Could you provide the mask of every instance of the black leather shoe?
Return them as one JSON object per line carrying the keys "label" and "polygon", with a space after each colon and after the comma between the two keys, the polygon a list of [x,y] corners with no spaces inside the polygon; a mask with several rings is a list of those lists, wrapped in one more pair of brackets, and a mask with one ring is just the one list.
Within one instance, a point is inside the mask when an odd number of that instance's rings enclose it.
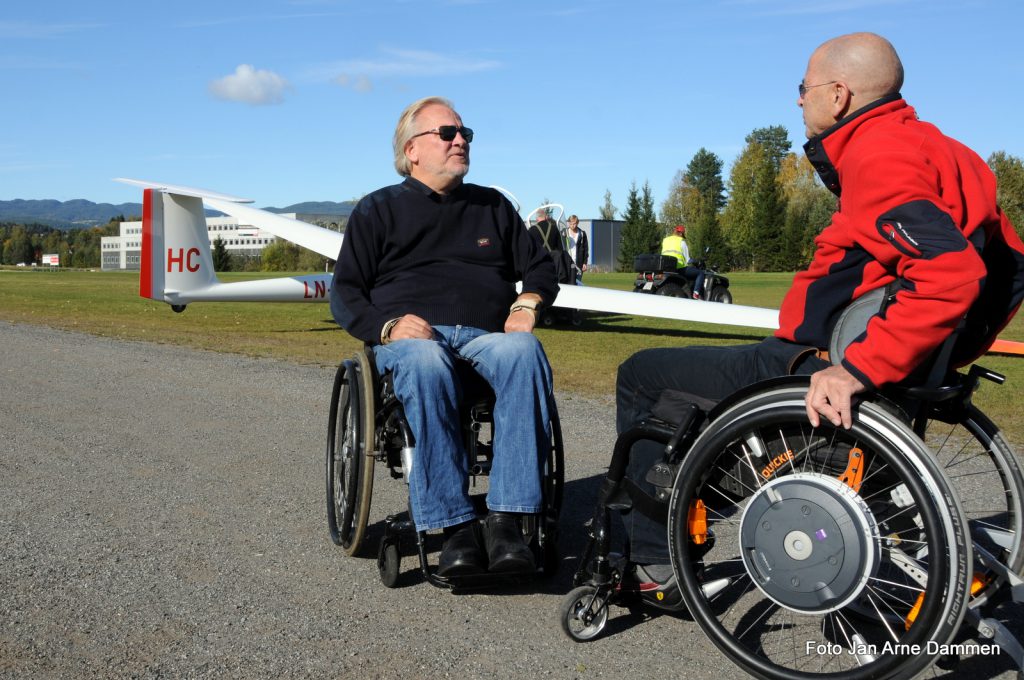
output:
{"label": "black leather shoe", "polygon": [[457,576],[482,573],[486,571],[486,559],[480,545],[478,534],[478,521],[472,521],[463,524],[449,532],[439,557],[439,562],[436,574],[442,577]]}
{"label": "black leather shoe", "polygon": [[508,513],[495,512],[488,515],[485,521],[485,545],[488,557],[488,571],[495,573],[533,572],[536,568],[532,552],[523,539],[516,515]]}

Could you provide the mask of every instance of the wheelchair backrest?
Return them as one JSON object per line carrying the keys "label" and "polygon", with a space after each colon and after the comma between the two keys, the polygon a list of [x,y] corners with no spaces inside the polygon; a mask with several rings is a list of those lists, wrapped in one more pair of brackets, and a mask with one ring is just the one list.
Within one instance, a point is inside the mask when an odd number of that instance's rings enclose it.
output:
{"label": "wheelchair backrest", "polygon": [[[876,316],[884,315],[887,308],[894,300],[898,289],[898,281],[868,292],[847,305],[840,314],[832,330],[828,349],[830,362],[834,365],[840,365],[847,349],[852,343],[861,339],[866,335],[868,323]],[[962,323],[929,357],[925,357],[901,384],[907,386],[937,387],[945,382],[951,370],[951,353],[965,325]]]}

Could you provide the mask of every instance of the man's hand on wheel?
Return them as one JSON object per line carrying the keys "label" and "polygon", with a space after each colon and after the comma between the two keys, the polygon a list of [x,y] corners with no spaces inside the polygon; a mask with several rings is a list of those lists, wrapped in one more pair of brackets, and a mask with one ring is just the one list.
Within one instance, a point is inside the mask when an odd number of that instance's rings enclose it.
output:
{"label": "man's hand on wheel", "polygon": [[810,387],[805,398],[806,411],[812,427],[818,427],[820,423],[819,415],[823,416],[836,426],[842,426],[847,429],[852,428],[852,396],[866,390],[865,386],[847,370],[841,366],[832,366],[812,374]]}

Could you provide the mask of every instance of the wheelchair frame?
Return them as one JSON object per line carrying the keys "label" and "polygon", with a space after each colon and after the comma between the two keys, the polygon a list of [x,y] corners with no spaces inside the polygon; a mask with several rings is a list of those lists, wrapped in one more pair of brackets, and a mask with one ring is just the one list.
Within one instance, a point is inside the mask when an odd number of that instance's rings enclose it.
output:
{"label": "wheelchair frame", "polygon": [[[373,485],[374,465],[379,462],[387,467],[391,478],[402,479],[414,453],[415,443],[401,406],[394,393],[389,376],[378,377],[371,349],[365,347],[351,358],[343,361],[336,372],[330,405],[326,459],[326,479],[328,524],[332,540],[351,556],[357,555],[365,542]],[[542,513],[524,516],[521,528],[539,563],[537,574],[552,575],[558,568],[557,529],[564,484],[564,449],[557,409],[553,399],[549,406],[551,438],[542,476]],[[388,587],[396,587],[399,577],[403,535],[414,533],[421,573],[426,581],[437,587],[453,589],[469,589],[485,587],[509,580],[510,574],[480,574],[446,578],[437,575],[428,560],[427,532],[416,530],[410,505],[405,512],[386,515],[377,553],[378,568],[382,583]],[[465,364],[465,374],[460,373],[465,390],[460,416],[472,484],[489,475],[492,442],[479,439],[485,430],[492,427],[494,395],[484,381]],[[482,506],[483,497],[477,493],[472,499]]]}
{"label": "wheelchair frame", "polygon": [[[982,377],[1001,384],[1002,376],[977,366],[938,389],[898,388],[858,405],[851,434],[824,424],[815,432],[807,422],[803,402],[808,378],[790,377],[767,381],[738,392],[709,413],[706,430],[694,405],[677,426],[651,419],[620,435],[588,529],[589,539],[574,577],[574,590],[563,600],[559,614],[563,630],[577,642],[596,638],[604,628],[611,603],[634,604],[638,595],[622,582],[631,565],[626,557],[611,553],[611,512],[635,507],[622,484],[632,445],[643,439],[664,444],[668,478],[660,500],[666,503],[670,556],[686,607],[713,641],[736,664],[758,677],[794,677],[836,674],[845,677],[899,677],[920,672],[937,660],[944,667],[957,659],[939,653],[957,634],[965,617],[981,641],[997,643],[1022,668],[1024,661],[1021,645],[992,613],[1004,602],[1024,598],[1020,573],[1024,560],[1024,534],[1021,530],[1024,481],[1016,455],[997,429],[970,401]],[[861,565],[847,575],[804,560],[799,507],[822,526],[841,516],[859,529],[845,536],[842,556]],[[900,654],[849,654],[849,663],[827,659],[814,669],[797,649],[781,660],[766,649],[783,636],[772,625],[792,636],[799,629],[819,643],[847,651],[872,650],[870,644],[890,636],[907,645]],[[966,465],[965,477],[979,474],[971,465],[993,466],[986,473],[995,494],[1002,487],[1006,508],[965,514],[951,473]],[[953,453],[948,461],[925,447],[928,425],[937,422],[965,425],[967,444],[979,444],[989,457]],[[783,575],[797,582],[806,573],[842,591],[816,605],[797,587],[778,583]],[[829,436],[844,445],[846,453],[829,466],[799,470]],[[768,518],[773,507],[790,531],[781,543],[752,518]],[[914,502],[894,511],[884,495],[870,497],[872,487],[878,495],[899,490]],[[728,619],[743,600],[759,601],[740,624]],[[750,461],[779,461],[762,480]],[[936,641],[939,652],[910,654],[908,650],[927,650],[926,641]],[[913,526],[900,519],[914,509],[919,522]],[[719,552],[729,557],[742,545],[736,561],[718,559]],[[761,630],[768,639],[748,638],[751,630]],[[772,562],[771,568],[758,565],[753,556]],[[869,632],[861,620],[877,619]],[[730,447],[743,453],[726,460]],[[731,517],[718,507],[724,497]],[[728,503],[729,486],[738,498]],[[727,472],[722,460],[736,465]],[[920,589],[917,600],[907,595]]]}

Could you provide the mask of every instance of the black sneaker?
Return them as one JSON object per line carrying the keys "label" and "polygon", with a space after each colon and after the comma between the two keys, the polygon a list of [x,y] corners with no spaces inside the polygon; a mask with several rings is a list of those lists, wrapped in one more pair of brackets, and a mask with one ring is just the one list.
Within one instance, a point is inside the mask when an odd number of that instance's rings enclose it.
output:
{"label": "black sneaker", "polygon": [[635,564],[624,576],[621,586],[622,590],[637,593],[643,602],[667,611],[679,611],[685,609],[680,591],[671,564],[651,564],[645,565]]}

